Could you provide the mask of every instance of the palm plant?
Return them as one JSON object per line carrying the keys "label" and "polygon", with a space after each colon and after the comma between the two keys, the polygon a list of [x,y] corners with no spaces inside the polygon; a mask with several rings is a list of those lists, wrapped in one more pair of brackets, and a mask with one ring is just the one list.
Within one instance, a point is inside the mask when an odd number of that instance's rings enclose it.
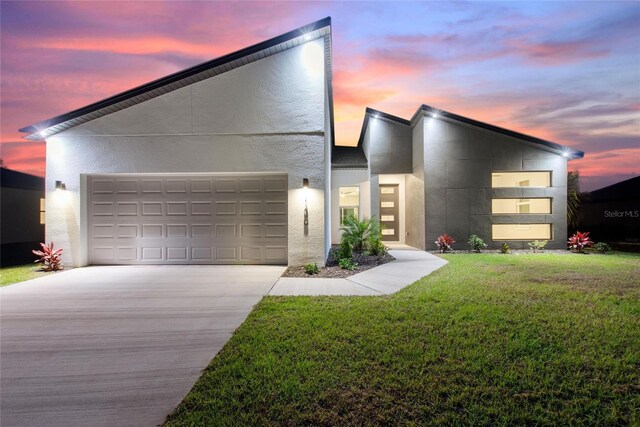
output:
{"label": "palm plant", "polygon": [[342,240],[350,243],[353,250],[356,251],[361,251],[364,249],[366,242],[370,235],[378,233],[379,227],[378,223],[373,219],[365,218],[361,221],[355,216],[349,216],[344,219],[343,223],[340,229],[342,232]]}
{"label": "palm plant", "polygon": [[580,210],[579,212],[581,201],[579,183],[579,171],[569,171],[567,177],[567,221],[569,226],[574,229],[579,226],[580,218]]}

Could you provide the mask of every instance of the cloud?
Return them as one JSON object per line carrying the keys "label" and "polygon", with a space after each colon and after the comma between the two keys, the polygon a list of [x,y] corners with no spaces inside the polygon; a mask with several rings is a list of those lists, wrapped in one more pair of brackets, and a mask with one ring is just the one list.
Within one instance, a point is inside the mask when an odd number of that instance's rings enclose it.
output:
{"label": "cloud", "polygon": [[543,42],[531,42],[523,39],[510,41],[512,48],[527,59],[534,65],[562,65],[606,56],[610,53],[609,49],[596,46],[588,40],[573,41]]}
{"label": "cloud", "polygon": [[634,71],[640,63],[637,41],[640,6],[628,3],[583,3],[580,8],[565,3],[375,3],[365,8],[352,2],[277,3],[261,2],[155,2],[113,2],[0,2],[2,63],[2,148],[14,164],[43,170],[44,146],[31,147],[22,142],[16,128],[87,104],[211,58],[254,44],[325,16],[333,16],[334,98],[337,143],[350,144],[357,142],[365,107],[370,106],[408,119],[422,102],[456,113],[585,150],[587,158],[569,164],[582,169],[586,177],[633,171],[632,161],[637,161],[640,78]]}

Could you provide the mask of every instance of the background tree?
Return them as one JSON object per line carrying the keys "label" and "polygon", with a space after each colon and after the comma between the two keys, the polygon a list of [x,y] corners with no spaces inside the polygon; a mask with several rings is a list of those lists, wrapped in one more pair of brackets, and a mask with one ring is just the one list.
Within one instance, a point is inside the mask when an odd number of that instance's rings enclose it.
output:
{"label": "background tree", "polygon": [[567,220],[568,226],[572,229],[577,229],[579,225],[581,216],[580,211],[581,199],[579,183],[579,171],[569,171],[567,177]]}

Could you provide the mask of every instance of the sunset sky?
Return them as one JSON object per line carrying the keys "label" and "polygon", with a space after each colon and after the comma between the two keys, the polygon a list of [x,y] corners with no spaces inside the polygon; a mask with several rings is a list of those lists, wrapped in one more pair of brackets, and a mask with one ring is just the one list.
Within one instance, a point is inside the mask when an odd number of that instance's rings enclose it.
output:
{"label": "sunset sky", "polygon": [[326,3],[298,2],[47,2],[1,1],[1,155],[8,168],[44,175],[44,143],[25,141],[16,129],[82,106],[187,67],[242,48],[328,16],[332,16],[336,137],[339,144],[356,144],[366,106],[408,119],[422,103],[567,145],[585,152],[585,159],[569,162],[570,169],[581,170],[583,190],[591,190],[640,174],[640,3],[636,2],[466,2],[458,3],[340,2]]}

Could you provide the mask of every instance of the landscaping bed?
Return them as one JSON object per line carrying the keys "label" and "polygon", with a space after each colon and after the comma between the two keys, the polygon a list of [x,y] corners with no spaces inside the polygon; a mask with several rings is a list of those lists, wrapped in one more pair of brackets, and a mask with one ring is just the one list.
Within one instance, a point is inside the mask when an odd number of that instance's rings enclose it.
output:
{"label": "landscaping bed", "polygon": [[339,267],[336,255],[338,251],[338,245],[333,245],[330,250],[328,258],[325,267],[319,269],[318,273],[313,275],[307,274],[303,266],[288,267],[282,275],[282,277],[296,277],[319,278],[345,278],[380,265],[393,261],[395,258],[388,254],[378,256],[374,255],[367,255],[361,252],[353,252],[353,261],[356,265],[354,270],[343,269]]}

